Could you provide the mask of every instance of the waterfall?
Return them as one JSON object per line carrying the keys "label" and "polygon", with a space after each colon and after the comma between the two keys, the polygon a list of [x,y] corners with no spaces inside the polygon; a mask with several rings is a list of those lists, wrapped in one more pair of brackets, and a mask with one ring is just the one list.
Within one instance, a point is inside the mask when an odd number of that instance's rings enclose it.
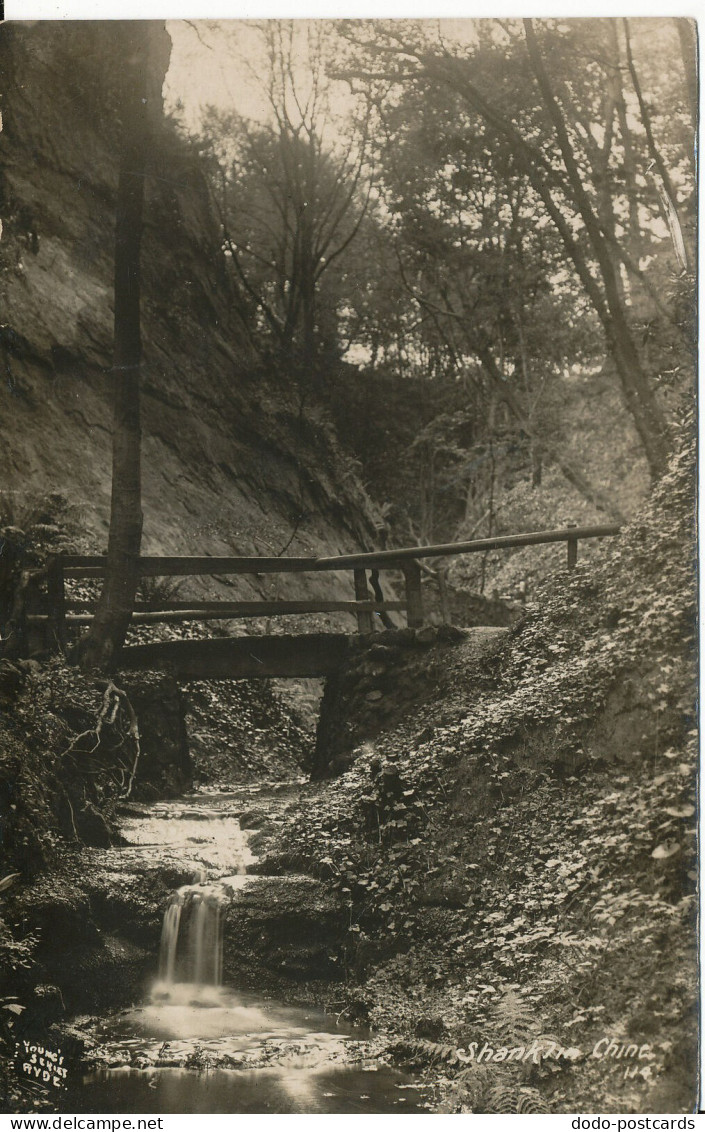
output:
{"label": "waterfall", "polygon": [[201,985],[220,985],[222,973],[222,922],[221,905],[217,898],[210,895],[204,896],[195,893],[188,904],[189,912],[186,928],[186,971],[187,977],[183,980]]}
{"label": "waterfall", "polygon": [[162,929],[159,963],[159,979],[167,984],[173,984],[175,980],[176,964],[176,957],[181,917],[183,905],[182,892],[174,892],[165,912]]}
{"label": "waterfall", "polygon": [[173,894],[164,916],[161,940],[159,966],[159,980],[165,989],[178,982],[203,986],[220,986],[222,981],[223,915],[224,892],[204,885],[183,887]]}

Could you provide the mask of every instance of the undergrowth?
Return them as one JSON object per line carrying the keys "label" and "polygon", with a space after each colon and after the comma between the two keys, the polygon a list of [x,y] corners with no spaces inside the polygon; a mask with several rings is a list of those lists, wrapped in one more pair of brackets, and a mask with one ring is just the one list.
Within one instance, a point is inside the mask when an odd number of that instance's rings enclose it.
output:
{"label": "undergrowth", "polygon": [[[439,1085],[438,1103],[444,1111],[508,1111],[510,1089],[515,1111],[533,1111],[539,1095],[544,1111],[673,1111],[694,1101],[696,976],[695,957],[696,880],[694,663],[695,655],[693,454],[684,446],[641,515],[589,565],[552,577],[493,663],[493,687],[468,703],[463,694],[462,650],[448,650],[448,666],[456,666],[455,692],[444,702],[442,720],[429,709],[357,751],[352,770],[324,787],[293,814],[271,861],[281,868],[308,870],[338,891],[347,910],[349,942],[339,957],[350,982],[350,1012],[397,1036],[439,1044],[443,1056],[422,1055]],[[523,1062],[463,1062],[472,1041],[502,1050],[495,1009],[509,995],[531,1013],[536,1034],[557,1032],[560,1047],[578,1049],[576,1057]],[[634,1062],[592,1055],[604,1034],[649,1052]],[[399,1056],[418,1062],[418,1051],[405,1050]]]}
{"label": "undergrowth", "polygon": [[[49,1089],[18,1075],[13,1068],[15,1045],[28,1018],[30,1040],[35,1040],[43,1014],[41,1000],[42,963],[40,951],[52,945],[52,920],[36,929],[33,904],[37,883],[63,910],[75,904],[74,887],[63,875],[71,865],[75,849],[83,844],[108,845],[114,841],[113,808],[126,791],[131,768],[130,717],[120,702],[100,719],[106,700],[106,688],[69,667],[59,658],[45,664],[0,661],[0,944],[0,1111],[35,1111],[49,1105]],[[6,894],[2,883],[11,880]],[[60,991],[51,986],[50,991],[60,997]]]}

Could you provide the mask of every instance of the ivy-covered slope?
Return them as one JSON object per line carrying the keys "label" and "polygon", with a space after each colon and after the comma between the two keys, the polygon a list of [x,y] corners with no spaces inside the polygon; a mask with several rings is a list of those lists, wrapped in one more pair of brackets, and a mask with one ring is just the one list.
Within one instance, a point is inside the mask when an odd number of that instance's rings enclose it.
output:
{"label": "ivy-covered slope", "polygon": [[[350,908],[350,944],[340,959],[349,972],[348,1009],[386,1031],[400,1059],[433,1067],[445,1111],[689,1111],[696,1101],[696,998],[695,661],[693,454],[686,446],[640,516],[589,565],[553,577],[523,621],[511,631],[484,693],[464,695],[463,648],[447,648],[447,664],[455,669],[454,693],[358,751],[351,771],[307,796],[271,856],[283,868],[307,868],[344,893]],[[539,1038],[540,1054],[508,1055],[507,1050],[530,1047]]]}

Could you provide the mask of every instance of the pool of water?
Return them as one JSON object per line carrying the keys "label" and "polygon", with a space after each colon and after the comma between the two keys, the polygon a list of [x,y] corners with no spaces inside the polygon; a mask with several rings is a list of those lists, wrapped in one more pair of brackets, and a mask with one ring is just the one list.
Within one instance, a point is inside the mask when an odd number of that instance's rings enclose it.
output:
{"label": "pool of water", "polygon": [[94,1072],[83,1077],[70,1112],[173,1114],[219,1113],[250,1114],[278,1113],[283,1114],[306,1113],[316,1114],[397,1113],[425,1111],[423,1091],[400,1074],[386,1067],[325,1066],[318,1069],[281,1067],[247,1071],[218,1070],[197,1072],[185,1069],[136,1070],[130,1068]]}
{"label": "pool of water", "polygon": [[314,1007],[294,1007],[244,991],[236,992],[226,987],[200,986],[185,983],[166,985],[156,983],[149,1002],[108,1017],[98,1026],[96,1033],[108,1046],[113,1038],[117,1050],[124,1040],[157,1039],[162,1043],[174,1039],[201,1040],[229,1038],[235,1043],[256,1038],[261,1042],[273,1038],[296,1039],[313,1032],[321,1036],[346,1038],[367,1036],[367,1032],[346,1025],[334,1016]]}
{"label": "pool of water", "polygon": [[370,1057],[368,1031],[353,1027],[318,1009],[295,1007],[221,987],[156,984],[150,1002],[105,1018],[95,1026],[97,1067],[72,1083],[69,1100],[70,1111],[102,1113],[319,1113],[323,1114],[425,1112],[425,1091],[413,1080]]}

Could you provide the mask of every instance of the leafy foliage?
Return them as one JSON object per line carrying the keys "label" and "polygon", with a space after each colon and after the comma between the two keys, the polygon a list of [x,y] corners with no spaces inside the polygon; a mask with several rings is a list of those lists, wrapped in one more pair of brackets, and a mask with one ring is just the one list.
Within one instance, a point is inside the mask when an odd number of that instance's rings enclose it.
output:
{"label": "leafy foliage", "polygon": [[62,492],[0,491],[0,533],[5,528],[11,528],[20,541],[24,567],[43,565],[48,554],[75,551],[82,538],[81,511]]}
{"label": "leafy foliage", "polygon": [[291,815],[277,851],[281,866],[310,869],[338,891],[348,907],[349,941],[341,957],[374,1023],[411,1035],[420,1016],[443,1017],[449,1036],[412,1039],[414,1059],[434,1065],[450,1104],[476,1111],[539,1103],[529,1090],[539,1088],[544,1109],[570,1111],[575,1089],[603,1104],[605,1084],[592,1060],[544,1060],[526,1080],[498,1081],[505,1071],[493,1063],[465,1067],[456,1053],[477,1038],[524,1043],[532,1035],[559,1034],[560,1045],[585,1048],[605,1031],[650,1036],[650,1011],[658,1012],[662,1037],[648,1065],[618,1091],[619,1105],[645,1105],[669,1084],[671,1029],[696,1000],[693,937],[695,854],[694,630],[692,419],[683,422],[684,444],[649,504],[621,537],[571,574],[556,574],[511,634],[493,667],[487,690],[468,703],[463,693],[463,651],[456,648],[446,657],[457,691],[357,753],[352,768]]}

